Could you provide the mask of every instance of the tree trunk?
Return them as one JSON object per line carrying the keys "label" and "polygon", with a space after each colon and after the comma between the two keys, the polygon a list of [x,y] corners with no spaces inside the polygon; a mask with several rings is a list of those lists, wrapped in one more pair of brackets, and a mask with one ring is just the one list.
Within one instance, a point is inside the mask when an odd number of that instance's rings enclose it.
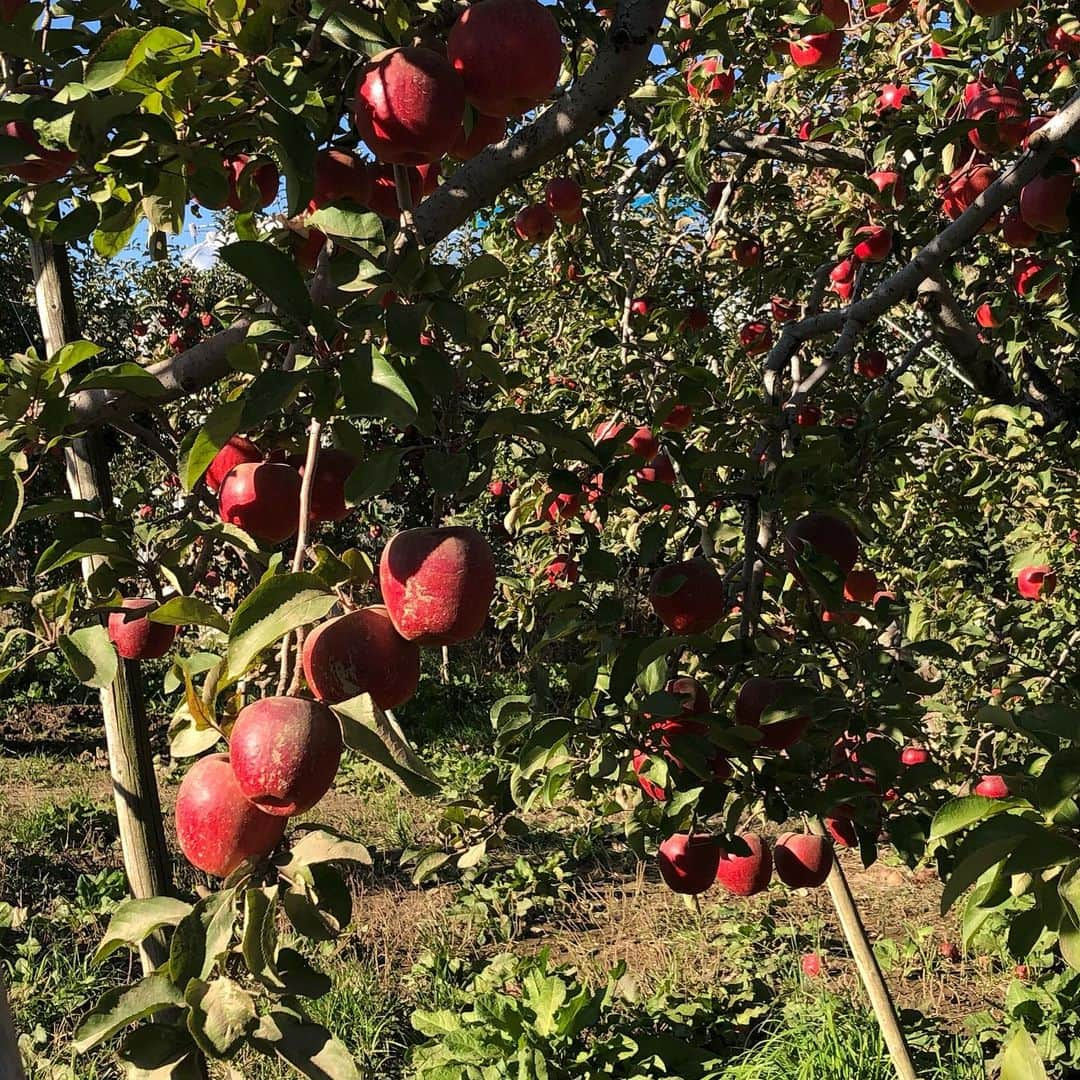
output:
{"label": "tree trunk", "polygon": [[7,998],[7,994],[2,973],[0,973],[0,1076],[6,1080],[25,1080],[25,1074],[23,1069],[14,1026]]}
{"label": "tree trunk", "polygon": [[[171,870],[164,834],[160,802],[149,741],[146,711],[138,662],[120,660],[115,680],[100,691],[109,762],[125,870],[132,895],[140,899],[172,893]],[[37,305],[47,356],[53,356],[63,345],[80,337],[66,250],[62,246],[32,241],[30,247]],[[68,487],[72,498],[96,503],[107,517],[112,511],[113,497],[101,430],[95,430],[72,441],[65,454]],[[143,969],[148,973],[166,958],[162,938],[148,938],[142,952]],[[82,575],[87,579],[106,561],[99,555],[82,559]]]}

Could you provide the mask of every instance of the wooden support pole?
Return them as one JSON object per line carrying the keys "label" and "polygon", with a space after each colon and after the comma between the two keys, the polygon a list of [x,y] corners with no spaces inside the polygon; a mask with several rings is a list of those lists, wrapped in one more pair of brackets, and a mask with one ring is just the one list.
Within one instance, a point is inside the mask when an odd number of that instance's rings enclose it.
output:
{"label": "wooden support pole", "polygon": [[[125,870],[132,895],[139,899],[172,893],[171,866],[165,840],[159,794],[153,765],[139,663],[120,659],[114,682],[100,691],[108,756]],[[30,248],[37,307],[47,355],[51,357],[67,342],[78,339],[79,331],[67,253],[62,246],[31,241]],[[70,496],[98,505],[107,517],[112,511],[113,494],[101,429],[96,429],[72,441],[64,453]],[[141,953],[144,970],[149,973],[168,957],[161,936],[148,938]],[[100,555],[83,558],[81,566],[85,580],[106,562]]]}
{"label": "wooden support pole", "polygon": [[[894,1002],[883,977],[845,876],[834,851],[832,868],[826,882],[844,935],[854,959],[859,975],[876,1017],[899,1080],[918,1080],[907,1042],[900,1025]],[[825,829],[819,821],[811,820],[810,829],[818,835],[825,835]]]}
{"label": "wooden support pole", "polygon": [[22,1066],[21,1057],[2,972],[0,972],[0,1077],[4,1080],[25,1080],[25,1073]]}

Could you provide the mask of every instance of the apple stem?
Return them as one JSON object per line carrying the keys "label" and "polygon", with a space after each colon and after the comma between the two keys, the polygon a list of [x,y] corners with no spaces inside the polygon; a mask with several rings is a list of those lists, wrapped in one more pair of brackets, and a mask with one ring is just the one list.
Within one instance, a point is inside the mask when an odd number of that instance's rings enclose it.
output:
{"label": "apple stem", "polygon": [[[831,869],[826,882],[842,930],[856,964],[861,980],[877,1019],[899,1080],[918,1080],[903,1030],[900,1025],[895,1006],[883,977],[847,881],[834,850]],[[817,835],[824,836],[826,832],[820,820],[812,817],[809,821],[810,830]]]}

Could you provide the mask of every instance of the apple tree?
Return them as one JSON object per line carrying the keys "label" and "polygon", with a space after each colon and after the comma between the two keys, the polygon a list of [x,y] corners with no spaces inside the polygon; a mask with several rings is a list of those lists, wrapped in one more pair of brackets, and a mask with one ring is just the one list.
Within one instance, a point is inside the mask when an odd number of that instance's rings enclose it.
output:
{"label": "apple tree", "polygon": [[[59,648],[78,677],[101,690],[133,902],[119,911],[100,951],[141,947],[144,979],[106,995],[77,1037],[82,1049],[124,1032],[119,1055],[132,1068],[190,1077],[248,1045],[314,1075],[355,1076],[346,1051],[302,1006],[328,983],[277,931],[279,911],[298,936],[325,941],[348,922],[352,902],[336,865],[369,860],[364,845],[316,825],[285,826],[329,789],[344,743],[421,793],[436,789],[392,714],[417,688],[421,648],[449,648],[479,632],[490,609],[523,655],[532,693],[500,701],[492,713],[506,765],[451,815],[453,845],[410,854],[416,878],[474,861],[533,804],[589,797],[675,891],[697,896],[716,881],[735,894],[829,883],[902,1076],[912,1068],[832,853],[856,845],[869,862],[883,828],[907,859],[936,858],[952,901],[967,889],[971,932],[985,911],[1008,908],[1015,952],[1048,933],[1075,963],[1076,670],[1068,591],[1075,553],[1076,344],[1080,24],[1057,4],[777,2],[674,5],[624,0],[611,10],[520,0],[451,4],[257,6],[177,1],[163,7],[15,4],[4,25],[4,217],[30,244],[45,351],[19,351],[4,363],[2,514],[9,531],[47,517],[55,534],[35,568],[45,587],[5,592],[27,621],[5,650]],[[143,226],[155,255],[191,214],[228,210],[233,238],[218,253],[237,281],[196,342],[175,329],[107,365],[74,321],[67,245],[115,256]],[[174,754],[196,758],[177,793],[177,836],[188,861],[225,884],[191,903],[173,894],[154,776],[140,726],[140,661],[170,655]],[[103,429],[134,432],[177,486],[178,514],[142,522],[114,498]],[[381,501],[396,528],[374,562],[348,523]],[[34,493],[34,451],[59,446],[66,454],[69,492]],[[230,598],[203,589],[215,552],[227,554],[238,588]],[[768,820],[804,822],[770,848],[756,831]],[[1026,1055],[1030,1038],[1021,1024],[1008,1052]],[[363,600],[377,575],[382,605]]]}

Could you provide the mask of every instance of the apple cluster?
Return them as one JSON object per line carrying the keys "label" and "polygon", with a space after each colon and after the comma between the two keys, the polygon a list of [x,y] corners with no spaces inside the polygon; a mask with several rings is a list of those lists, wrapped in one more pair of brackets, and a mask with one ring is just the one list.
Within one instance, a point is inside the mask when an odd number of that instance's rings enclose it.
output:
{"label": "apple cluster", "polygon": [[456,644],[473,637],[482,627],[494,596],[495,568],[491,549],[481,534],[469,527],[407,529],[392,538],[381,553],[379,579],[384,604],[357,609],[323,622],[305,640],[301,662],[308,687],[317,700],[294,697],[269,697],[246,706],[237,717],[230,736],[228,754],[209,755],[195,764],[182,781],[176,804],[177,835],[183,853],[194,866],[214,876],[225,877],[247,860],[265,857],[282,839],[286,818],[307,812],[320,801],[334,782],[343,748],[340,726],[330,706],[365,693],[382,709],[400,705],[414,694],[420,678],[420,647]]}

